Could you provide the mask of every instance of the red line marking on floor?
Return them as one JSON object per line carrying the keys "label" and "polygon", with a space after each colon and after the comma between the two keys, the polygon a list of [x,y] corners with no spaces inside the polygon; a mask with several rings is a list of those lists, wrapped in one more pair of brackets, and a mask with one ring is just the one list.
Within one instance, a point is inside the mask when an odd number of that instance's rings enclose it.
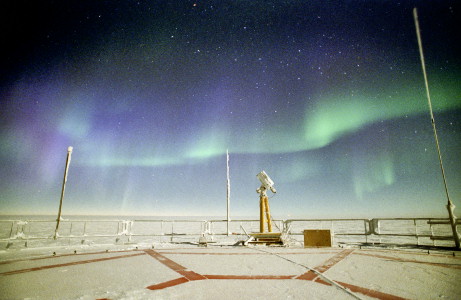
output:
{"label": "red line marking on floor", "polygon": [[18,262],[33,261],[47,259],[51,259],[70,256],[94,255],[100,254],[113,253],[123,253],[137,251],[142,251],[140,250],[119,250],[115,251],[103,251],[93,252],[71,253],[56,255],[50,256],[36,257],[32,258],[16,259],[0,262],[0,265],[8,264]]}
{"label": "red line marking on floor", "polygon": [[187,279],[192,281],[193,280],[201,280],[206,279],[204,276],[189,270],[159,253],[153,250],[149,249],[143,251],[174,271],[182,275]]}
{"label": "red line marking on floor", "polygon": [[399,258],[393,257],[380,255],[374,254],[360,253],[356,253],[354,254],[360,255],[374,257],[383,259],[388,260],[403,262],[415,263],[431,265],[432,266],[437,266],[441,267],[457,269],[461,269],[461,265],[457,264],[438,263],[432,262],[418,261],[418,260]]}
{"label": "red line marking on floor", "polygon": [[[169,268],[184,276],[179,278],[146,287],[147,289],[154,290],[162,289],[182,284],[187,282],[196,280],[215,279],[228,280],[232,279],[239,280],[280,280],[299,279],[312,281],[331,286],[331,284],[319,278],[317,274],[312,271],[309,271],[299,276],[293,275],[202,275],[189,270],[161,254],[153,250],[131,250],[113,251],[109,252],[105,251],[89,253],[69,254],[65,254],[57,256],[42,257],[22,260],[18,260],[3,262],[1,264],[10,263],[20,261],[27,261],[79,255],[91,255],[109,253],[115,253],[137,251],[143,251],[138,253],[102,258],[52,265],[12,271],[0,273],[0,275],[11,275],[54,268],[84,264],[137,256],[148,254]],[[397,296],[365,288],[346,283],[335,281],[339,284],[349,289],[353,292],[357,292],[368,296],[382,300],[399,300],[406,299]],[[342,251],[326,261],[323,265],[314,268],[321,273],[325,272],[336,264],[344,259],[355,250],[346,249]],[[424,263],[431,265],[456,268],[461,268],[461,266],[455,265],[443,265],[436,263],[424,262],[413,260],[406,260],[404,259],[356,252],[355,254],[364,255],[380,258],[405,262]],[[212,253],[215,255],[246,255],[251,253],[235,253],[230,254],[226,253]],[[211,253],[185,253],[177,252],[176,254],[192,254],[207,255]],[[310,254],[296,252],[290,254]]]}
{"label": "red line marking on floor", "polygon": [[[344,259],[351,254],[354,250],[352,249],[346,249],[335,255],[329,259],[322,265],[318,266],[314,268],[317,272],[323,273]],[[296,279],[313,281],[314,280],[318,277],[318,274],[317,274],[311,270],[309,270],[309,271],[303,274],[296,277]]]}
{"label": "red line marking on floor", "polygon": [[248,280],[267,280],[274,279],[281,280],[292,279],[296,276],[292,275],[242,275],[202,275],[208,279],[227,279]]}
{"label": "red line marking on floor", "polygon": [[[159,261],[167,267],[184,276],[176,279],[145,287],[150,290],[158,290],[182,284],[194,280],[203,280],[207,279],[214,280],[282,280],[298,279],[307,280],[330,286],[333,285],[324,280],[311,270],[299,276],[295,275],[202,275],[189,270],[170,259],[155,251],[149,249],[144,252]],[[357,292],[368,296],[382,300],[406,300],[404,298],[381,292],[337,281],[334,281],[337,283],[353,292]],[[329,259],[323,264],[315,268],[318,272],[323,273],[344,259],[355,250],[350,249],[346,249],[335,255]],[[176,253],[179,254],[198,254],[196,253]],[[237,255],[246,255],[241,253]]]}
{"label": "red line marking on floor", "polygon": [[351,254],[354,250],[350,249],[348,249],[341,251],[341,252],[329,259],[321,266],[316,267],[315,269],[322,273],[326,272],[329,269],[344,259]]}
{"label": "red line marking on floor", "polygon": [[357,292],[362,294],[368,296],[382,300],[406,300],[406,298],[404,298],[389,294],[369,289],[342,282],[336,281],[334,281],[343,286],[347,288],[353,292]]}
{"label": "red line marking on floor", "polygon": [[164,282],[146,287],[147,289],[152,290],[158,290],[174,286],[188,282],[190,281],[188,279],[184,277],[181,277],[176,279]]}
{"label": "red line marking on floor", "polygon": [[435,253],[428,251],[430,252],[417,252],[413,251],[397,250],[385,249],[387,250],[371,249],[365,249],[367,250],[362,249],[361,251],[364,252],[371,252],[386,253],[390,253],[405,254],[415,256],[420,256],[447,257],[451,259],[461,260],[461,256],[457,255],[458,256],[454,256],[455,251],[451,251],[447,253]]}
{"label": "red line marking on floor", "polygon": [[51,265],[37,267],[25,269],[16,270],[2,273],[0,273],[0,275],[11,275],[29,272],[44,270],[54,268],[69,266],[99,262],[104,261],[124,258],[136,256],[145,255],[144,251],[143,253],[139,253],[123,255],[111,257],[94,259],[88,260],[79,261],[66,263]]}
{"label": "red line marking on floor", "polygon": [[324,280],[319,277],[317,277],[317,280],[316,278],[315,282],[323,284],[329,286],[330,286],[333,285],[328,282]]}
{"label": "red line marking on floor", "polygon": [[316,273],[310,270],[309,271],[296,277],[295,278],[295,279],[311,281],[315,280],[318,276]]}

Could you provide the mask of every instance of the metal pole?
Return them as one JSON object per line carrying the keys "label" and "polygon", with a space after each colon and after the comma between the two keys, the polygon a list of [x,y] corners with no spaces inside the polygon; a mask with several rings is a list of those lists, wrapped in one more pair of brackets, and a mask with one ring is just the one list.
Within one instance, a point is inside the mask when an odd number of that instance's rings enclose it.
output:
{"label": "metal pole", "polygon": [[73,147],[69,146],[67,155],[66,164],[63,181],[61,195],[59,209],[58,214],[56,227],[54,237],[54,239],[57,239],[58,231],[61,218],[62,206],[65,191],[65,187],[67,180],[67,175],[71,159],[71,155],[73,150]]}
{"label": "metal pole", "polygon": [[460,249],[460,240],[459,235],[457,231],[456,224],[456,217],[454,214],[454,209],[455,207],[451,201],[449,196],[446,178],[444,170],[440,148],[436,129],[435,120],[433,113],[426,71],[422,45],[422,41],[420,31],[418,17],[416,8],[414,8],[413,13],[415,24],[418,43],[420,56],[422,67],[426,90],[426,93],[430,112],[431,122],[433,130],[439,161],[442,176],[446,195],[447,199],[447,203],[446,207],[449,213],[449,217],[454,239],[456,248]]}
{"label": "metal pole", "polygon": [[229,162],[229,152],[227,149],[226,154],[227,158],[226,162],[227,168],[227,234],[229,237],[230,233],[230,228],[229,230],[230,222],[230,181]]}

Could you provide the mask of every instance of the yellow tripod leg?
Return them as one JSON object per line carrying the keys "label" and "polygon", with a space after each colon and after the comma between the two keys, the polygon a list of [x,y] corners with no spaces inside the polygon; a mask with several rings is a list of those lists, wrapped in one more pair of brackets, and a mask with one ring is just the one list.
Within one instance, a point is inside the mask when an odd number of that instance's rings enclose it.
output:
{"label": "yellow tripod leg", "polygon": [[271,220],[270,209],[268,199],[266,196],[264,200],[265,203],[266,213],[268,228],[268,232],[272,232],[272,224]]}
{"label": "yellow tripod leg", "polygon": [[261,196],[260,199],[260,232],[263,233],[264,233],[265,229],[265,200],[264,202],[265,197]]}

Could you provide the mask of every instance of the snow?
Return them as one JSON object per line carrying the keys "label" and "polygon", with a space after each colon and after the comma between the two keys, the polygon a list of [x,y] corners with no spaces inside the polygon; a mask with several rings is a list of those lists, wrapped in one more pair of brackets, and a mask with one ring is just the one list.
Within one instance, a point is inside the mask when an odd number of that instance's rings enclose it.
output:
{"label": "snow", "polygon": [[[191,269],[201,274],[205,274],[216,275],[223,274],[223,268],[219,266],[225,266],[225,275],[286,275],[301,274],[305,272],[305,268],[283,261],[275,260],[272,256],[252,252],[248,253],[242,253],[242,255],[206,255],[205,257],[202,255],[190,255],[172,254],[167,256],[182,265],[186,265]],[[208,263],[203,263],[204,258]]]}
{"label": "snow", "polygon": [[[281,281],[271,280],[249,280],[244,282],[237,280],[231,280],[223,281],[217,280],[211,281],[202,281],[191,283],[176,287],[177,290],[173,295],[166,290],[162,290],[155,295],[156,299],[251,299],[343,299],[353,299],[353,298],[335,289],[317,283],[309,282],[300,282],[285,280]],[[150,295],[144,294],[146,298]],[[137,299],[135,297],[127,299]],[[192,283],[196,286],[191,287]]]}
{"label": "snow", "polygon": [[[403,253],[393,252],[390,256],[387,252],[380,255],[398,258],[402,260],[393,260],[389,259],[384,262],[376,264],[376,258],[360,255],[354,255],[340,265],[330,271],[326,274],[340,281],[353,282],[359,281],[364,285],[384,292],[398,295],[405,298],[414,299],[435,299],[439,298],[448,299],[457,299],[461,293],[461,285],[458,283],[461,278],[461,261],[459,257],[455,258],[446,256],[426,255],[421,256],[413,253]],[[457,268],[449,268],[445,266],[457,264]],[[423,262],[431,262],[432,264],[426,264]],[[362,269],[363,264],[368,267]],[[437,263],[439,266],[432,265]]]}
{"label": "snow", "polygon": [[[89,245],[11,249],[0,251],[0,287],[2,299],[28,298],[33,299],[95,299],[100,298],[119,299],[260,299],[355,299],[339,287],[313,281],[296,279],[295,277],[309,272],[309,268],[317,268],[346,251],[346,255],[325,269],[324,276],[340,284],[345,283],[363,288],[352,293],[360,299],[377,299],[362,292],[367,289],[408,299],[457,299],[461,292],[459,281],[461,277],[461,253],[457,251],[425,252],[421,250],[410,251],[386,249],[300,248],[259,246],[235,247],[179,245],[163,243],[150,248],[137,245]],[[193,272],[202,276],[213,275],[232,276],[294,276],[286,279],[211,279],[195,280],[157,290],[151,290],[146,287],[189,276],[187,272]],[[160,254],[162,259],[156,259],[148,253]],[[19,270],[23,272],[12,274],[6,273]],[[168,261],[174,262],[168,266]]]}

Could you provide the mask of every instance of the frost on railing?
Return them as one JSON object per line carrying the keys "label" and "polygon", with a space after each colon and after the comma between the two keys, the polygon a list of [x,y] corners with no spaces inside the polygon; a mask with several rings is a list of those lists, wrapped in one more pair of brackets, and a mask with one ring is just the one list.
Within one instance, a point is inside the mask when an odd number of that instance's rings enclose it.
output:
{"label": "frost on railing", "polygon": [[[131,239],[132,235],[131,230],[133,223],[133,221],[129,220],[123,220],[118,223],[118,230],[117,235],[120,236],[128,236],[128,242],[131,242]],[[120,239],[118,236],[116,239],[116,241],[117,243]]]}
{"label": "frost on railing", "polygon": [[[94,220],[76,220],[62,219],[56,241],[52,239],[57,220],[0,220],[0,247],[25,244],[25,246],[36,247],[49,245],[94,244],[131,243],[143,244],[164,243],[198,243],[200,237],[204,237],[210,242],[221,243],[230,245],[246,238],[247,234],[259,231],[259,220],[231,220],[227,228],[227,220]],[[448,219],[438,218],[379,218],[374,219],[303,219],[273,220],[274,231],[281,232],[292,240],[302,244],[304,229],[331,229],[334,244],[391,244],[404,245],[453,246],[454,242],[452,233]]]}
{"label": "frost on railing", "polygon": [[131,229],[133,222],[133,221],[128,220],[124,220],[119,222],[118,232],[117,235],[130,235],[131,233]]}
{"label": "frost on railing", "polygon": [[26,221],[17,221],[16,224],[16,232],[14,236],[15,239],[24,239],[25,237],[25,231],[26,225],[29,223]]}
{"label": "frost on railing", "polygon": [[[26,221],[6,221],[8,222],[4,222],[0,223],[2,225],[0,230],[2,241],[6,235],[8,231],[8,237],[9,235],[8,241],[5,248],[9,248],[12,244],[10,240],[26,240],[26,233],[28,222]],[[27,245],[27,240],[25,243],[26,247]]]}

